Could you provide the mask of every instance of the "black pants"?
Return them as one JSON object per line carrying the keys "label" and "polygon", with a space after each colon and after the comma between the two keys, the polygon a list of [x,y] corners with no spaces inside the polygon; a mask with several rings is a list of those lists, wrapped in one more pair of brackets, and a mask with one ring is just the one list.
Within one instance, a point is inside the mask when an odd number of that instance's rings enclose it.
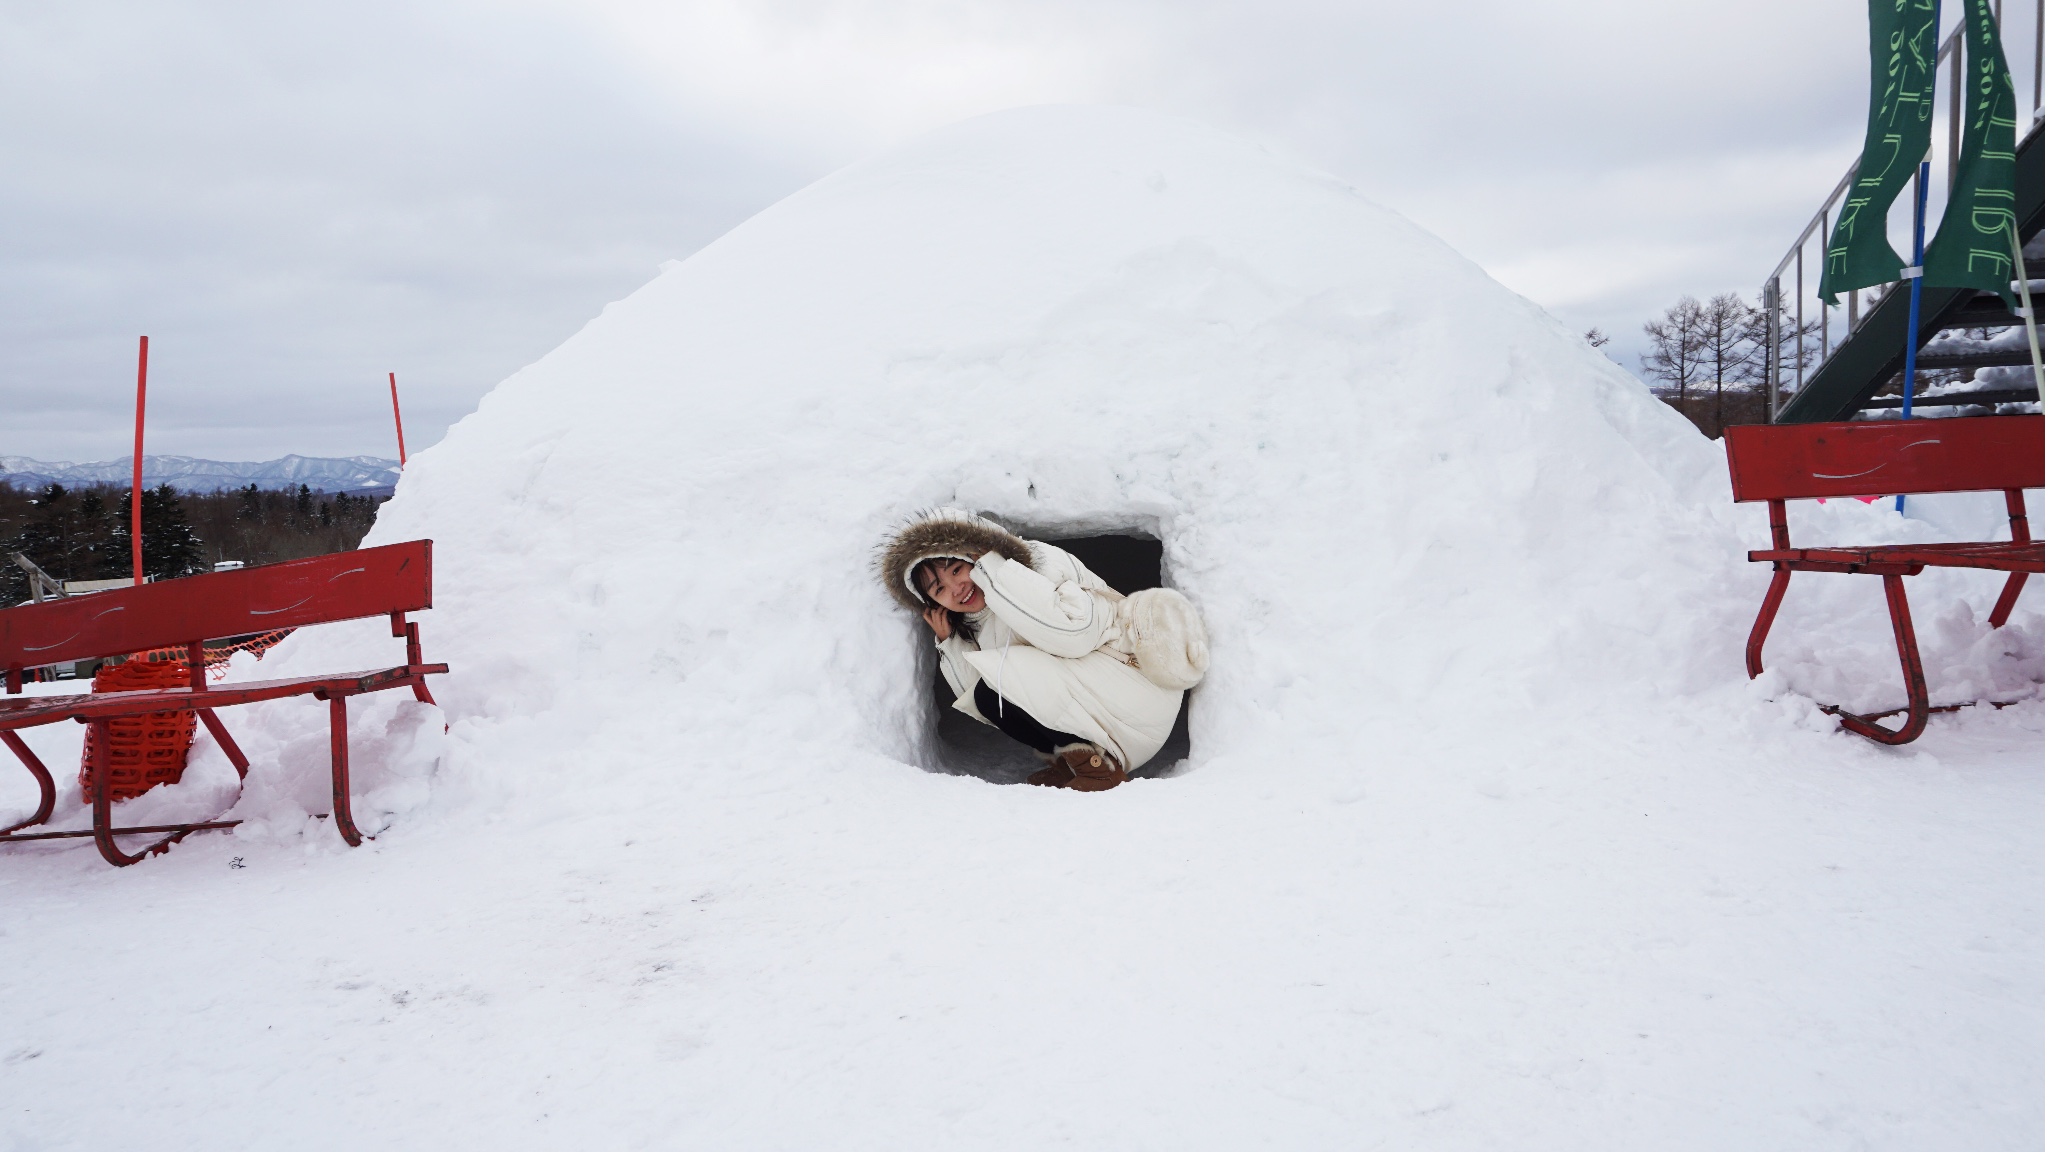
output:
{"label": "black pants", "polygon": [[1042,753],[1050,754],[1059,746],[1086,742],[1079,736],[1049,729],[1014,703],[1003,700],[984,680],[974,688],[974,702],[980,713],[1008,736]]}

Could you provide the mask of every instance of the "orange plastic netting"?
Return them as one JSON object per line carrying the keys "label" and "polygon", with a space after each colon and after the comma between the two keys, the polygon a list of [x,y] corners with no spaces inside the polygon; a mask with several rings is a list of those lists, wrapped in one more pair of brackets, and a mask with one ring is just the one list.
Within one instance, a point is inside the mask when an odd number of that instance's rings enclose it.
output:
{"label": "orange plastic netting", "polygon": [[[294,629],[284,629],[254,636],[244,640],[204,645],[203,652],[210,679],[219,680],[225,677],[231,656],[236,652],[248,651],[260,659],[267,651],[292,633]],[[133,659],[148,661],[184,661],[187,657],[186,649],[179,647],[153,649],[137,654]]]}
{"label": "orange plastic netting", "polygon": [[[168,711],[109,719],[104,723],[108,740],[109,794],[114,801],[137,797],[158,784],[175,783],[181,778],[196,728],[196,714],[190,711]],[[93,677],[93,693],[181,687],[190,683],[189,667],[181,660],[137,660],[101,666]],[[92,795],[95,742],[93,727],[89,727],[80,772],[80,783],[85,795]]]}

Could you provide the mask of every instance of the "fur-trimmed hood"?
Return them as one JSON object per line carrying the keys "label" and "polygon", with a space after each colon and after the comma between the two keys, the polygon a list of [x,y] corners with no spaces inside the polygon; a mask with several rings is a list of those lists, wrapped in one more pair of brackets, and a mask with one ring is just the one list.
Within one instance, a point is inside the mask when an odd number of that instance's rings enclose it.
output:
{"label": "fur-trimmed hood", "polygon": [[912,583],[912,572],[919,563],[935,557],[957,558],[972,563],[991,552],[1028,566],[1032,562],[1028,543],[993,522],[955,508],[937,508],[917,514],[895,532],[882,549],[878,566],[881,580],[895,598],[906,607],[918,612],[928,605]]}

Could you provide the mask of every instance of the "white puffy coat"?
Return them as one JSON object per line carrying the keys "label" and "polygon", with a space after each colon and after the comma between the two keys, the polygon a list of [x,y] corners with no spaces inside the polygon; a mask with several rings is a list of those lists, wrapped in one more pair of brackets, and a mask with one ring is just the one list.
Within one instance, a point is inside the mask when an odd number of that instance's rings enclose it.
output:
{"label": "white puffy coat", "polygon": [[986,596],[987,608],[969,617],[978,630],[974,641],[957,636],[938,642],[941,670],[956,696],[954,708],[987,724],[973,700],[974,686],[984,679],[1007,703],[1017,705],[1049,729],[1074,734],[1109,749],[1129,771],[1140,767],[1156,754],[1174,726],[1184,692],[1160,686],[1139,671],[1129,630],[1118,607],[1126,599],[1067,552],[1042,542],[1024,541],[1030,556],[1029,566],[992,550],[974,560],[971,578]]}

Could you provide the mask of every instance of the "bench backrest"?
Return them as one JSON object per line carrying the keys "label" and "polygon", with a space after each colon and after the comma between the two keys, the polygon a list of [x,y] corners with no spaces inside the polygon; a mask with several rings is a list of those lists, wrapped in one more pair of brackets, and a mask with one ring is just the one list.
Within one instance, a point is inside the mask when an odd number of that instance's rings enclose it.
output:
{"label": "bench backrest", "polygon": [[2044,459],[2043,416],[1993,416],[1946,419],[1730,426],[1723,438],[1736,502],[2034,488],[2043,487]]}
{"label": "bench backrest", "polygon": [[0,667],[15,669],[116,655],[207,640],[430,608],[432,599],[431,540],[421,540],[242,569],[202,574],[138,586],[0,609]]}

